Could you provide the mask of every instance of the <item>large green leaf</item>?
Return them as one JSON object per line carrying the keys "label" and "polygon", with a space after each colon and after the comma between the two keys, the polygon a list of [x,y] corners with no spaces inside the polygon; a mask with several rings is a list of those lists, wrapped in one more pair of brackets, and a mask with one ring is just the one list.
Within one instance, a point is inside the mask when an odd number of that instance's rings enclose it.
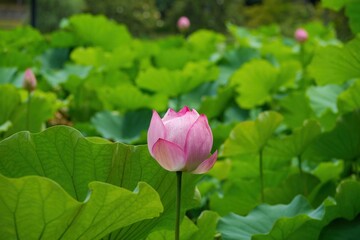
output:
{"label": "large green leaf", "polygon": [[320,184],[320,180],[315,176],[308,173],[302,173],[300,174],[293,174],[286,178],[279,186],[272,188],[265,189],[266,201],[271,204],[287,203],[291,201],[295,196],[301,194],[307,196],[315,189],[318,184]]}
{"label": "large green leaf", "polygon": [[360,1],[358,0],[322,0],[322,5],[327,8],[338,11],[342,8],[345,7],[345,14],[349,19],[349,23],[351,30],[352,28],[353,33],[359,33],[360,31],[360,26],[359,22],[360,18],[359,17],[360,5]]}
{"label": "large green leaf", "polygon": [[70,18],[66,24],[64,24],[64,28],[71,31],[75,36],[77,45],[88,45],[99,46],[105,49],[110,50],[122,45],[127,44],[131,41],[131,36],[127,30],[125,26],[117,24],[113,21],[107,19],[103,16],[93,16],[89,14],[82,14],[80,15],[76,15]]}
{"label": "large green leaf", "polygon": [[86,48],[80,47],[72,51],[71,55],[71,59],[77,64],[96,67],[102,70],[111,70],[121,68],[128,68],[132,66],[135,57],[135,53],[128,47],[118,47],[110,52],[104,50],[98,47],[90,47]]}
{"label": "large green leaf", "polygon": [[332,239],[344,239],[355,240],[358,235],[359,229],[359,222],[360,204],[359,200],[360,196],[360,183],[357,181],[350,180],[346,180],[341,182],[337,189],[337,193],[335,197],[336,205],[334,204],[330,205],[326,210],[325,223],[329,223],[322,231],[319,239],[323,240]]}
{"label": "large green leaf", "polygon": [[9,136],[19,131],[28,130],[32,132],[37,132],[41,131],[44,127],[45,122],[53,117],[55,113],[59,106],[57,100],[56,95],[50,92],[44,93],[46,92],[36,91],[31,94],[31,98],[28,98],[27,101],[17,106],[16,111],[13,112],[10,118],[11,123],[12,121],[12,126],[6,134],[5,136]]}
{"label": "large green leaf", "polygon": [[352,220],[355,217],[360,213],[360,204],[359,200],[360,196],[360,182],[352,180],[343,180],[337,188],[337,193],[335,197],[336,205],[331,205],[327,207],[325,219],[326,223],[334,219],[339,218],[344,218],[348,220]]}
{"label": "large green leaf", "polygon": [[312,173],[316,176],[323,182],[329,181],[333,179],[338,180],[340,177],[340,175],[343,171],[344,165],[343,161],[336,161],[332,162],[323,162],[318,165],[317,166],[313,171]]}
{"label": "large green leaf", "polygon": [[215,80],[218,75],[218,70],[215,65],[205,61],[201,62],[188,62],[182,70],[173,70],[163,69],[149,68],[139,73],[139,75],[136,80],[136,84],[141,88],[142,88],[174,97],[179,95],[190,91],[198,86],[203,83]]}
{"label": "large green leaf", "polygon": [[125,114],[121,115],[117,112],[107,112],[109,111],[98,112],[91,120],[97,131],[100,132],[103,137],[117,141],[125,143],[130,143],[136,140],[140,137],[141,132],[147,130],[149,123],[151,119],[151,111],[144,109],[138,111],[128,112]]}
{"label": "large green leaf", "polygon": [[0,66],[6,66],[13,67],[15,66],[23,70],[34,65],[34,58],[40,54],[46,49],[47,45],[45,38],[38,30],[29,26],[21,26],[11,29],[4,29],[0,30],[0,47],[2,50],[0,53]]}
{"label": "large green leaf", "polygon": [[344,115],[339,119],[335,127],[332,131],[323,133],[314,143],[308,150],[309,157],[318,157],[325,160],[329,160],[333,158],[348,160],[357,160],[360,156],[360,112],[353,112]]}
{"label": "large green leaf", "polygon": [[283,64],[281,68],[277,68],[271,65],[268,61],[255,59],[245,64],[236,72],[234,74],[231,79],[232,84],[237,86],[236,90],[240,95],[235,99],[242,108],[251,108],[272,101],[272,95],[276,93],[281,86],[289,86],[294,85],[296,73],[297,73],[299,66],[290,62]]}
{"label": "large green leaf", "polygon": [[[240,157],[242,158],[225,161],[226,165],[222,164],[220,165],[216,164],[213,168],[215,172],[211,171],[210,174],[219,176],[223,183],[219,192],[210,196],[210,209],[217,212],[222,216],[231,212],[243,215],[248,213],[261,202],[259,175],[259,160],[255,157],[247,159],[244,157]],[[288,168],[284,169],[277,166],[273,168],[273,166],[268,166],[267,161],[264,161],[264,179],[265,199],[267,202],[268,192],[270,195],[274,194],[270,190],[279,186],[286,178],[289,173]],[[285,193],[280,196],[268,196],[270,201],[277,197],[279,202],[289,196]],[[220,173],[216,173],[216,171],[224,171]],[[295,193],[300,193],[303,191],[299,191]]]}
{"label": "large green leaf", "polygon": [[315,121],[311,120],[305,122],[303,126],[294,130],[293,134],[273,141],[269,141],[268,145],[264,151],[264,155],[273,158],[277,160],[284,158],[290,160],[295,157],[301,157],[305,151],[316,138],[320,135],[321,131],[319,124]]}
{"label": "large green leaf", "polygon": [[352,221],[348,221],[344,219],[339,219],[335,220],[330,224],[323,229],[319,237],[319,240],[357,240],[360,235],[360,217],[358,217]]}
{"label": "large green leaf", "polygon": [[219,219],[219,215],[215,212],[209,211],[206,211],[202,212],[197,221],[197,225],[199,229],[191,238],[191,240],[213,240],[216,232],[216,227]]}
{"label": "large green leaf", "polygon": [[205,114],[209,119],[217,117],[223,112],[224,112],[226,107],[227,107],[233,96],[233,92],[234,92],[232,88],[228,87],[229,88],[219,89],[217,95],[209,97],[205,95],[202,99],[202,102],[200,107],[199,112]]}
{"label": "large green leaf", "polygon": [[[88,193],[87,187],[90,182],[97,181],[109,183],[132,190],[136,187],[139,181],[144,181],[151,185],[159,194],[164,207],[164,211],[160,218],[143,221],[117,231],[111,235],[110,239],[143,239],[155,228],[172,228],[175,215],[175,192],[176,174],[165,170],[149,155],[147,146],[132,146],[119,143],[109,143],[89,141],[76,130],[65,126],[55,126],[37,134],[31,134],[27,132],[20,132],[0,142],[0,173],[8,177],[20,177],[28,175],[38,175],[47,177],[55,181],[74,198],[81,201],[85,199]],[[194,187],[197,175],[184,174],[183,185],[188,187],[183,187],[183,206],[182,213],[188,208],[194,206]]]}
{"label": "large green leaf", "polygon": [[35,176],[29,176],[16,179],[6,178],[0,174],[0,209],[2,217],[0,232],[2,238],[9,239],[99,239],[117,229],[145,219],[150,219],[159,216],[163,209],[159,196],[156,191],[147,184],[141,181],[134,192],[105,183],[97,182],[93,182],[89,183],[88,196],[84,202],[78,202],[70,196],[55,182],[47,178]]}
{"label": "large green leaf", "polygon": [[354,0],[350,1],[350,0],[349,1],[346,6],[345,14],[349,19],[349,24],[351,29],[353,33],[360,33],[360,18],[359,14],[360,10],[360,1],[358,0]]}
{"label": "large green leaf", "polygon": [[136,110],[144,108],[154,109],[158,111],[165,111],[167,106],[167,96],[163,94],[151,94],[144,93],[138,88],[130,84],[123,84],[116,87],[104,87],[98,90],[99,97],[105,105],[106,108],[112,110],[118,110],[122,111],[127,110]]}
{"label": "large green leaf", "polygon": [[339,86],[334,84],[329,85],[323,86],[313,86],[308,88],[306,93],[310,100],[310,105],[313,110],[318,117],[322,116],[328,110],[329,110],[334,113],[338,112],[336,101],[337,103],[337,98],[340,93],[341,93],[343,89]]}
{"label": "large green leaf", "polygon": [[0,70],[0,84],[12,83],[17,69],[13,67],[9,67],[7,68],[1,67]]}
{"label": "large green leaf", "polygon": [[[223,184],[222,189],[221,196],[217,195],[210,196],[210,209],[217,212],[219,215],[223,216],[232,212],[243,215],[248,213],[260,203],[260,183],[258,179],[254,180],[245,180],[233,178],[231,181],[227,181]],[[258,172],[258,169],[254,169],[254,171]]]}
{"label": "large green leaf", "polygon": [[229,138],[225,141],[221,155],[226,156],[233,156],[247,154],[257,154],[263,149],[278,127],[281,122],[283,118],[279,113],[271,111],[261,113],[255,121],[247,121],[239,123],[231,132]]}
{"label": "large green leaf", "polygon": [[9,120],[15,109],[17,108],[20,103],[20,95],[16,89],[16,88],[10,85],[0,85],[0,93],[1,91],[0,98],[0,124],[2,124]]}
{"label": "large green leaf", "polygon": [[340,84],[345,82],[351,79],[360,77],[360,37],[357,37],[348,43],[344,46],[340,47],[336,46],[330,46],[324,47],[318,50],[315,54],[312,62],[309,67],[309,71],[311,75],[315,78],[317,84],[321,85],[332,84]]}
{"label": "large green leaf", "polygon": [[22,130],[28,130],[34,132],[41,131],[45,122],[53,117],[54,114],[58,107],[56,96],[52,92],[46,93],[40,91],[36,91],[31,94],[31,98],[29,103],[29,99],[25,100],[28,102],[21,102],[21,90],[17,90],[14,86],[8,85],[0,85],[0,126],[6,122],[10,123],[4,136],[5,137]]}
{"label": "large green leaf", "polygon": [[[181,223],[180,228],[180,240],[191,240],[192,235],[196,233],[198,230],[196,226],[189,218],[185,217]],[[160,231],[155,231],[150,234],[146,239],[147,240],[172,240],[174,239],[175,231],[173,230],[158,230]]]}
{"label": "large green leaf", "polygon": [[289,127],[294,128],[300,127],[302,126],[305,119],[307,119],[311,118],[314,114],[312,108],[310,107],[310,103],[309,99],[305,93],[306,92],[300,91],[296,91],[291,93],[280,101],[279,103],[281,107],[281,113],[284,117],[284,121]]}
{"label": "large green leaf", "polygon": [[310,224],[312,224],[322,219],[324,215],[324,207],[322,206],[314,210],[309,204],[303,196],[297,196],[287,205],[280,205],[272,206],[263,204],[255,208],[250,214],[245,217],[234,214],[230,214],[220,219],[218,229],[221,233],[222,239],[226,240],[235,239],[233,240],[244,239],[242,240],[261,239],[263,240],[268,239],[286,240],[293,239],[317,239],[316,234],[316,228]]}
{"label": "large green leaf", "polygon": [[79,78],[80,79],[84,79],[89,76],[90,71],[92,68],[92,66],[83,66],[71,64],[66,64],[63,68],[59,70],[57,69],[43,69],[41,73],[51,86],[55,88],[59,86],[60,84],[65,83],[72,80],[71,76],[75,76]]}
{"label": "large green leaf", "polygon": [[[186,218],[182,221],[180,228],[180,240],[213,240],[216,231],[216,227],[219,217],[216,212],[208,211],[203,211],[199,217],[197,223],[197,227],[190,219]],[[174,230],[163,230],[161,231],[157,231],[150,234],[146,240],[174,240]]]}
{"label": "large green leaf", "polygon": [[300,196],[295,197],[292,202],[287,205],[278,205],[272,206],[264,204],[257,207],[245,217],[234,214],[230,214],[220,219],[217,229],[221,232],[223,240],[230,239],[252,239],[267,240],[274,239],[278,240],[282,239],[287,240],[317,239],[322,228],[334,219],[343,218],[350,220],[354,219],[360,212],[360,203],[358,200],[360,196],[360,183],[352,180],[348,180],[340,183],[335,197],[326,199],[316,210],[312,208],[304,197]]}
{"label": "large green leaf", "polygon": [[195,59],[209,59],[211,55],[215,53],[218,48],[219,45],[225,42],[225,36],[219,33],[212,31],[203,29],[195,32],[188,36],[187,41],[187,46],[189,50],[192,54],[192,58]]}
{"label": "large green leaf", "polygon": [[172,70],[178,69],[182,69],[190,59],[191,53],[185,48],[170,48],[168,49],[164,49],[163,51],[159,51],[155,56],[154,59],[157,67],[160,68],[166,68]]}
{"label": "large green leaf", "polygon": [[343,113],[354,111],[358,109],[360,109],[360,79],[357,79],[349,88],[340,94],[338,98],[337,105],[340,111]]}
{"label": "large green leaf", "polygon": [[[240,106],[246,108],[251,108],[258,105],[261,105],[266,102],[270,101],[271,97],[271,92],[274,91],[277,85],[276,81],[277,73],[277,69],[268,62],[264,60],[252,60],[252,61],[243,65],[231,78],[232,84],[238,85],[237,89],[236,89],[239,95],[236,99]],[[261,69],[261,71],[257,70]]]}

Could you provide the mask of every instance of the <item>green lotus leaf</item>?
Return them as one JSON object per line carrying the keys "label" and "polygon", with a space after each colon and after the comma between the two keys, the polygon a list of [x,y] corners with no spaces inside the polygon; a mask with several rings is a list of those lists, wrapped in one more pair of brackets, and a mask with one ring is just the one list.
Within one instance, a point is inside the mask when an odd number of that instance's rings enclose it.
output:
{"label": "green lotus leaf", "polygon": [[282,99],[279,103],[281,107],[281,113],[284,117],[284,121],[289,127],[293,128],[297,128],[302,126],[305,119],[308,119],[315,115],[311,107],[310,106],[310,101],[308,97],[305,92],[301,91],[294,91]]}
{"label": "green lotus leaf", "polygon": [[75,37],[77,45],[87,45],[98,46],[103,48],[107,50],[111,50],[123,45],[127,44],[131,42],[131,36],[127,29],[124,25],[120,25],[108,19],[103,16],[93,16],[89,14],[78,14],[80,15],[75,15],[69,18],[67,22],[63,25],[65,29],[73,33]]}
{"label": "green lotus leaf", "polygon": [[349,240],[357,240],[358,236],[360,236],[360,231],[359,224],[360,226],[360,221],[359,216],[358,218],[351,221],[350,221],[343,219],[339,219],[335,220],[330,224],[323,229],[319,237],[319,240],[342,240],[346,239]]}
{"label": "green lotus leaf", "polygon": [[349,88],[341,93],[338,98],[337,105],[339,109],[340,112],[344,113],[354,111],[358,109],[360,109],[360,79],[357,79]]}
{"label": "green lotus leaf", "polygon": [[[158,192],[165,210],[159,218],[139,222],[117,230],[109,235],[109,239],[143,239],[152,231],[156,229],[172,228],[175,217],[175,193],[176,174],[165,170],[150,156],[147,146],[134,146],[117,143],[109,143],[102,141],[89,140],[81,135],[78,131],[72,128],[63,126],[55,126],[36,134],[32,134],[28,132],[20,132],[0,142],[0,173],[7,177],[17,178],[30,175],[44,176],[58,183],[70,196],[79,201],[84,201],[88,194],[88,184],[94,181],[104,182],[128,189],[132,191],[140,181],[146,182]],[[193,199],[195,184],[199,175],[184,174],[183,185],[188,187],[183,188],[183,201],[182,215],[188,208],[196,206],[197,201]]]}
{"label": "green lotus leaf", "polygon": [[102,136],[106,138],[125,143],[130,143],[140,138],[141,132],[147,130],[151,117],[151,110],[145,109],[136,111],[128,112],[122,115],[117,112],[109,112],[107,111],[99,112],[90,120],[96,129]]}
{"label": "green lotus leaf", "polygon": [[328,161],[334,158],[346,160],[350,161],[358,159],[360,156],[360,116],[359,112],[352,112],[341,116],[333,130],[323,133],[311,146],[305,154],[311,158],[316,157]]}
{"label": "green lotus leaf", "polygon": [[187,41],[187,47],[192,54],[192,59],[196,60],[196,59],[200,60],[201,59],[209,59],[211,55],[215,53],[217,50],[219,45],[225,42],[225,36],[222,34],[212,31],[203,29],[192,33],[192,34],[188,36]]}
{"label": "green lotus leaf", "polygon": [[209,119],[217,117],[222,113],[224,112],[226,107],[227,107],[233,96],[233,92],[234,92],[232,88],[228,87],[228,88],[219,89],[217,95],[213,96],[207,96],[203,97],[201,105],[199,109],[199,112],[205,114]]}
{"label": "green lotus leaf", "polygon": [[0,67],[0,84],[13,83],[14,79],[17,69],[18,68],[10,67]]}
{"label": "green lotus leaf", "polygon": [[170,48],[163,51],[159,51],[155,56],[155,62],[157,67],[160,68],[166,68],[172,70],[178,69],[182,69],[190,59],[191,55],[191,53],[185,48]]}
{"label": "green lotus leaf", "polygon": [[[193,234],[199,230],[196,226],[189,218],[185,217],[181,223],[180,226],[180,240],[190,240]],[[174,239],[175,234],[174,230],[161,230],[159,231],[155,231],[150,234],[146,239],[147,240],[170,240]]]}
{"label": "green lotus leaf", "polygon": [[316,121],[310,120],[305,122],[303,126],[294,130],[293,134],[271,141],[270,140],[267,146],[264,150],[264,154],[267,158],[271,158],[275,161],[282,159],[290,161],[293,157],[301,157],[305,151],[320,134],[321,132],[320,125]]}
{"label": "green lotus leaf", "polygon": [[318,208],[313,209],[308,202],[303,196],[297,196],[287,205],[272,205],[263,204],[258,206],[246,216],[237,215],[233,213],[221,218],[218,225],[218,230],[221,234],[223,240],[232,239],[252,239],[263,240],[278,239],[276,240],[284,239],[299,240],[304,239],[315,240],[319,237],[321,230],[335,219],[344,218],[348,220],[353,220],[360,212],[360,204],[358,200],[360,196],[360,183],[352,180],[348,180],[340,183],[335,197],[326,199]]}
{"label": "green lotus leaf", "polygon": [[[273,206],[264,204],[257,207],[245,217],[234,214],[230,214],[220,219],[218,229],[221,233],[222,239],[226,240],[239,239],[249,240],[254,239],[275,239],[279,240],[292,239],[317,239],[315,234],[316,232],[315,224],[311,228],[311,224],[318,222],[322,219],[325,213],[324,206],[321,206],[317,209],[313,209],[309,204],[305,198],[297,195],[289,205],[277,205]],[[306,231],[301,231],[302,227],[306,227]]]}
{"label": "green lotus leaf", "polygon": [[280,124],[283,118],[279,113],[271,111],[261,113],[255,121],[248,121],[242,122],[235,126],[231,132],[229,138],[225,142],[223,146],[222,153],[220,153],[224,156],[233,156],[247,154],[258,154],[260,150],[264,148],[268,141],[272,136]]}
{"label": "green lotus leaf", "polygon": [[347,43],[345,46],[327,46],[320,49],[316,51],[313,59],[309,67],[309,71],[311,75],[315,78],[315,80],[318,85],[335,84],[341,84],[351,79],[360,77],[360,36]]}
{"label": "green lotus leaf", "polygon": [[92,66],[98,68],[102,70],[111,70],[121,68],[128,68],[132,67],[135,56],[135,53],[128,47],[118,47],[114,49],[110,52],[102,49],[98,47],[90,47],[86,48],[80,47],[72,51],[71,56],[71,60],[78,64],[88,66]]}
{"label": "green lotus leaf", "polygon": [[338,112],[337,105],[337,99],[339,95],[343,90],[343,88],[337,85],[333,84],[328,84],[330,85],[320,86],[313,86],[308,88],[306,93],[310,101],[310,105],[313,110],[318,117],[322,116],[325,112],[329,110],[332,112],[336,114]]}
{"label": "green lotus leaf", "polygon": [[151,95],[143,92],[138,88],[130,84],[123,84],[116,87],[104,87],[98,90],[98,93],[100,98],[108,110],[136,110],[144,108],[154,109],[158,111],[165,111],[167,106],[167,101],[168,99],[166,95],[160,93]]}
{"label": "green lotus leaf", "polygon": [[358,13],[359,13],[360,9],[360,2],[359,0],[355,0],[353,1],[349,1],[346,6],[345,14],[349,19],[349,24],[352,31],[355,34],[360,32],[360,17]]}
{"label": "green lotus leaf", "polygon": [[207,82],[216,80],[218,73],[217,67],[208,62],[205,61],[201,62],[188,62],[182,70],[174,70],[172,71],[164,68],[160,69],[152,68],[152,67],[140,72],[136,80],[136,84],[141,88],[155,92],[164,94],[168,96],[174,97],[192,90],[201,84]]}
{"label": "green lotus leaf", "polygon": [[21,91],[17,90],[14,86],[8,85],[0,85],[0,123],[1,125],[6,122],[10,124],[7,129],[3,136],[6,137],[11,135],[19,131],[25,130],[29,130],[33,132],[37,132],[42,130],[46,121],[52,118],[59,105],[56,98],[55,94],[51,93],[45,93],[41,91],[36,91],[32,93],[30,103],[28,98],[25,102],[21,102]]}
{"label": "green lotus leaf", "polygon": [[273,95],[282,87],[286,87],[293,86],[296,74],[300,67],[296,62],[290,62],[283,64],[280,68],[276,68],[267,61],[263,60],[255,59],[243,65],[239,70],[235,72],[231,78],[231,83],[237,87],[236,89],[239,94],[236,99],[237,103],[242,107],[248,109],[258,106],[271,101]]}
{"label": "green lotus leaf", "polygon": [[82,202],[76,201],[55,182],[47,178],[36,176],[28,176],[16,179],[8,178],[0,175],[0,209],[2,217],[0,232],[1,236],[6,239],[100,239],[115,230],[142,220],[154,218],[159,216],[163,209],[159,196],[156,191],[144,182],[141,181],[134,192],[105,183],[99,182],[90,182],[87,198]]}
{"label": "green lotus leaf", "polygon": [[9,120],[11,116],[20,103],[20,95],[14,86],[8,85],[0,85],[0,93],[1,91],[0,98],[0,124],[2,124]]}
{"label": "green lotus leaf", "polygon": [[232,212],[243,215],[248,213],[260,203],[260,183],[257,178],[252,180],[232,179],[234,180],[227,181],[223,184],[221,196],[215,194],[210,197],[210,210],[215,211],[222,216],[226,215]]}
{"label": "green lotus leaf", "polygon": [[266,189],[265,188],[266,202],[270,204],[276,204],[287,203],[291,201],[297,195],[301,194],[305,196],[309,196],[316,187],[320,184],[320,180],[315,176],[311,174],[304,172],[300,174],[299,173],[293,174],[286,178],[282,183],[275,187]]}

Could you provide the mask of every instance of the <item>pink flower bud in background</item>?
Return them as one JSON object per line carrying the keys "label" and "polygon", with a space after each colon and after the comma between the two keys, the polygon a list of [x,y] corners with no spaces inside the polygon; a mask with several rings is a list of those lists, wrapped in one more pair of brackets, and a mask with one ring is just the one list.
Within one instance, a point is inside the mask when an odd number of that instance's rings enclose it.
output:
{"label": "pink flower bud in background", "polygon": [[306,41],[307,41],[308,37],[308,34],[306,30],[302,28],[298,28],[295,32],[294,35],[295,39],[299,42],[302,43]]}
{"label": "pink flower bud in background", "polygon": [[190,25],[190,20],[185,16],[183,16],[179,18],[177,22],[177,26],[180,31],[183,32],[187,31],[189,29]]}
{"label": "pink flower bud in background", "polygon": [[210,170],[214,164],[217,158],[217,151],[210,156],[210,152],[213,144],[213,136],[206,116],[202,114],[200,115],[195,109],[191,110],[187,107],[185,107],[178,112],[177,112],[170,108],[162,119],[161,119],[158,113],[154,110],[148,131],[147,139],[149,151],[153,158],[165,169],[169,171],[184,171],[199,174],[204,173]]}
{"label": "pink flower bud in background", "polygon": [[34,91],[36,87],[37,83],[37,82],[36,78],[33,72],[29,67],[28,69],[26,69],[24,76],[23,87],[29,91],[30,92]]}

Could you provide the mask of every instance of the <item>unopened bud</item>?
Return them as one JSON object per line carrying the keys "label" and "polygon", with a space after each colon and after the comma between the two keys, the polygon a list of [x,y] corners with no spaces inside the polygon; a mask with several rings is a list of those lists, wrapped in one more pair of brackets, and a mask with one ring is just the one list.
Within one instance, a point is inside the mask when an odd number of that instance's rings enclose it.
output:
{"label": "unopened bud", "polygon": [[26,69],[24,76],[23,87],[30,92],[34,91],[36,87],[37,83],[36,77],[35,76],[33,72],[29,67],[28,69]]}
{"label": "unopened bud", "polygon": [[295,31],[294,35],[295,39],[300,43],[306,42],[308,38],[308,33],[305,29],[301,28],[299,28]]}
{"label": "unopened bud", "polygon": [[189,29],[190,25],[190,20],[185,16],[183,16],[179,18],[177,22],[177,26],[180,31],[183,32],[187,31]]}

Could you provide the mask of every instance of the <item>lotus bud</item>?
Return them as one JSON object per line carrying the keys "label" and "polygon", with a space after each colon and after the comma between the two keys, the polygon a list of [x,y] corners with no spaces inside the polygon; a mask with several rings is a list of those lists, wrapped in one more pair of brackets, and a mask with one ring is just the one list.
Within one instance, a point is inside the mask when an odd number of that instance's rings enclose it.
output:
{"label": "lotus bud", "polygon": [[206,116],[202,114],[200,115],[195,109],[191,110],[187,107],[183,107],[179,112],[169,109],[162,119],[155,110],[153,113],[148,132],[147,138],[149,151],[152,157],[165,169],[169,171],[181,171],[199,174],[209,171],[213,166],[217,158],[217,151],[211,155],[210,153],[213,143],[213,135]]}
{"label": "lotus bud", "polygon": [[177,26],[180,32],[184,32],[188,30],[190,26],[190,20],[185,16],[183,16],[179,18],[177,22]]}
{"label": "lotus bud", "polygon": [[29,67],[28,69],[26,69],[24,76],[23,87],[30,92],[34,91],[36,89],[37,81],[35,76],[33,72]]}
{"label": "lotus bud", "polygon": [[298,41],[299,43],[303,43],[307,41],[308,37],[308,33],[305,29],[301,28],[299,28],[295,31],[294,36],[297,42]]}

